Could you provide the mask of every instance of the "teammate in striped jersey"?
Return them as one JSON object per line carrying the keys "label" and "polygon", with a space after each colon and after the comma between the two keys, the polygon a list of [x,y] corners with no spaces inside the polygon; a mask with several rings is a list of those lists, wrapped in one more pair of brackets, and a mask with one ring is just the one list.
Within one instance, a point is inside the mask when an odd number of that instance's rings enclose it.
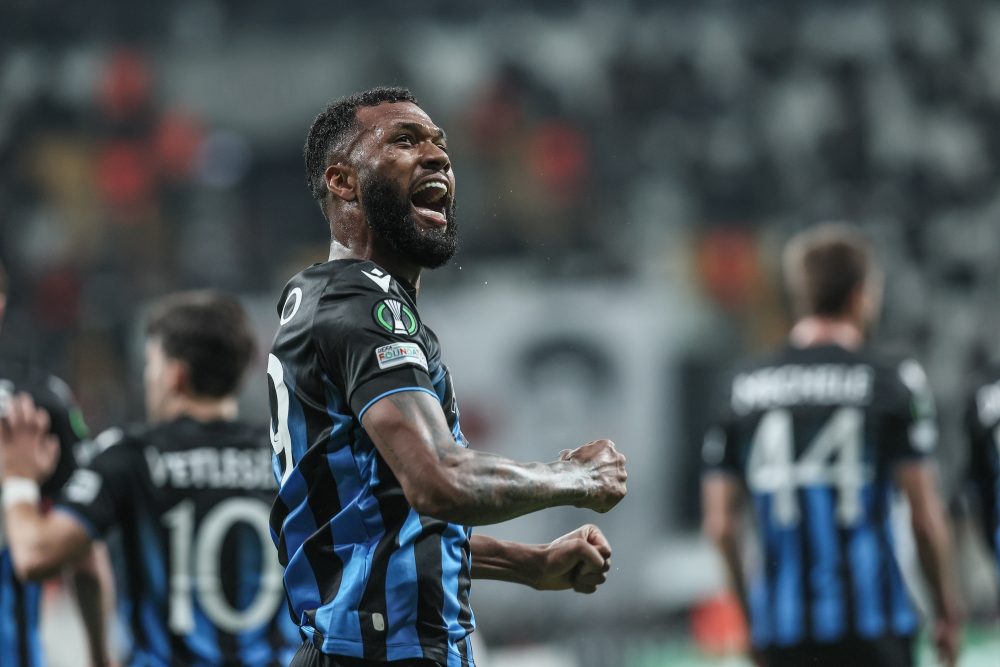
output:
{"label": "teammate in striped jersey", "polygon": [[[280,568],[271,545],[267,519],[275,488],[265,428],[237,421],[236,391],[256,345],[246,313],[234,299],[208,291],[169,296],[153,310],[147,329],[145,381],[147,412],[153,425],[107,431],[96,439],[99,451],[90,465],[74,472],[53,512],[43,516],[32,501],[8,505],[5,510],[14,562],[29,574],[41,575],[67,561],[96,538],[116,529],[121,531],[127,613],[134,646],[128,664],[138,667],[205,667],[211,665],[262,667],[286,665],[300,642],[284,603]],[[21,394],[12,401],[12,414],[3,420],[2,456],[6,474],[35,479],[38,473],[33,454],[39,446],[36,419],[45,417]]]}
{"label": "teammate in striped jersey", "polygon": [[[41,464],[46,478],[38,491],[44,504],[50,503],[77,466],[74,447],[86,434],[86,427],[68,386],[60,379],[23,360],[6,357],[0,360],[0,415],[4,411],[15,392],[26,392],[51,415],[50,430],[55,437],[58,447],[47,452]],[[3,521],[0,517],[0,619],[4,619],[0,626],[0,667],[40,667],[44,662],[39,634],[41,592],[39,583],[27,581],[12,559],[4,537]],[[110,597],[110,572],[104,547],[96,547],[84,559],[71,565],[74,583],[72,587],[82,612],[90,660],[95,665],[105,664],[107,657],[105,605],[101,597]],[[7,294],[7,280],[5,270],[0,265],[0,325],[6,308]],[[0,496],[7,502],[14,502],[16,492],[9,487],[7,494],[0,490]],[[30,480],[18,486],[32,494],[35,490]]]}
{"label": "teammate in striped jersey", "polygon": [[268,367],[275,468],[281,486],[270,517],[290,605],[306,640],[293,662],[294,667],[356,665],[474,665],[469,639],[475,623],[469,603],[470,579],[478,577],[518,582],[540,588],[592,592],[604,581],[611,549],[599,530],[589,525],[542,547],[471,536],[472,525],[495,523],[560,504],[607,511],[625,495],[624,459],[609,440],[599,440],[562,454],[556,462],[525,464],[470,450],[462,432],[454,385],[433,331],[420,319],[416,301],[421,269],[443,265],[455,251],[454,178],[444,135],[406,90],[382,88],[335,101],[314,121],[304,150],[309,184],[329,223],[332,239],[330,261],[305,269],[287,284],[279,304],[279,325]]}
{"label": "teammate in striped jersey", "polygon": [[[738,374],[732,382],[727,417],[707,435],[702,454],[708,470],[703,482],[704,526],[723,554],[729,573],[751,621],[752,641],[765,665],[898,667],[913,665],[912,640],[919,622],[897,566],[889,513],[893,489],[900,489],[909,500],[913,530],[923,569],[931,585],[937,618],[933,631],[943,663],[954,665],[957,651],[957,623],[948,532],[936,486],[936,469],[932,457],[937,438],[933,401],[924,372],[915,361],[898,361],[867,349],[864,339],[867,326],[876,314],[880,287],[867,242],[848,226],[823,226],[797,236],[786,249],[785,270],[789,289],[800,315],[784,347]],[[739,514],[746,490],[750,496],[763,553],[759,569],[745,585],[739,537]]]}

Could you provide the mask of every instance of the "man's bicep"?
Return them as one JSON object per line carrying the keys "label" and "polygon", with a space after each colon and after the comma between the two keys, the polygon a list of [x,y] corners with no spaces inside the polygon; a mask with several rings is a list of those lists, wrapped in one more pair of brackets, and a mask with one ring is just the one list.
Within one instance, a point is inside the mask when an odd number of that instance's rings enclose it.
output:
{"label": "man's bicep", "polygon": [[441,465],[442,458],[452,449],[457,447],[450,433],[444,414],[436,396],[418,388],[397,391],[383,396],[366,408],[361,416],[362,425],[393,472],[402,483],[433,472]]}

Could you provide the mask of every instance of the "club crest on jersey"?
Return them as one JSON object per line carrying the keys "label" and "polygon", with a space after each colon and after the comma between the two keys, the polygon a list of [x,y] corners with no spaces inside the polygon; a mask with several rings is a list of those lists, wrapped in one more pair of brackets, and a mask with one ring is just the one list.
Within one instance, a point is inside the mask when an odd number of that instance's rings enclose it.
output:
{"label": "club crest on jersey", "polygon": [[387,369],[406,364],[411,364],[421,367],[426,371],[428,367],[426,357],[420,346],[413,343],[406,343],[398,342],[378,347],[375,352],[380,369]]}
{"label": "club crest on jersey", "polygon": [[388,332],[398,335],[412,336],[418,331],[419,323],[415,315],[411,309],[400,301],[395,299],[384,299],[376,304],[373,310],[373,316],[376,323]]}

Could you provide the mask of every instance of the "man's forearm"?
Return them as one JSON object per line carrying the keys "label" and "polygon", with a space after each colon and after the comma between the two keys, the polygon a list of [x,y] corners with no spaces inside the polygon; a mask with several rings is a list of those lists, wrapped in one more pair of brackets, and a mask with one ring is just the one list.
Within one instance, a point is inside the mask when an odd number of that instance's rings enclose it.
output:
{"label": "man's forearm", "polygon": [[542,547],[500,540],[484,536],[474,535],[471,540],[472,560],[472,578],[489,579],[534,586],[542,568]]}
{"label": "man's forearm", "polygon": [[917,551],[923,572],[929,581],[936,612],[940,617],[952,619],[958,615],[957,598],[952,576],[951,549],[943,512],[935,511],[928,514],[927,518],[913,526]]}
{"label": "man's forearm", "polygon": [[455,447],[441,456],[446,475],[450,477],[449,484],[439,490],[444,492],[428,513],[465,525],[483,525],[503,522],[530,513],[555,506],[580,505],[586,501],[590,481],[576,465],[561,461],[549,463],[520,463],[495,455]]}
{"label": "man's forearm", "polygon": [[5,528],[7,535],[7,545],[10,551],[15,570],[19,577],[33,580],[42,579],[58,574],[65,564],[81,556],[89,540],[82,528],[73,527],[66,531],[67,525],[53,526],[53,513],[43,514],[36,503],[18,503],[4,508]]}
{"label": "man's forearm", "polygon": [[[391,469],[396,472],[409,502],[420,513],[467,526],[497,523],[549,507],[569,505],[590,507],[599,511],[610,509],[624,494],[624,465],[610,441],[598,441],[594,449],[586,451],[592,457],[585,466],[578,461],[560,460],[549,463],[521,463],[499,456],[467,449],[457,445],[437,403],[421,392],[401,392],[382,399],[366,415],[365,426]],[[619,479],[620,472],[620,495],[615,497],[613,479]]]}
{"label": "man's forearm", "polygon": [[86,633],[90,650],[91,661],[94,666],[102,666],[109,663],[109,655],[107,643],[109,608],[113,601],[114,594],[106,549],[101,543],[94,543],[89,554],[72,569],[74,593]]}

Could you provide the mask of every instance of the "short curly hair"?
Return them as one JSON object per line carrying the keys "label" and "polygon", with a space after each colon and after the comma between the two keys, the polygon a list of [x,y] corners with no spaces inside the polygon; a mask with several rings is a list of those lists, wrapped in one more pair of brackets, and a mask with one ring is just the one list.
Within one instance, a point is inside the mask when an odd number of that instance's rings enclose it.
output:
{"label": "short curly hair", "polygon": [[349,132],[356,127],[357,118],[356,113],[358,108],[376,106],[383,103],[409,102],[420,105],[408,89],[400,87],[377,87],[340,98],[329,104],[314,120],[309,130],[303,151],[308,186],[312,195],[323,209],[327,191],[324,181],[324,174],[333,152]]}

